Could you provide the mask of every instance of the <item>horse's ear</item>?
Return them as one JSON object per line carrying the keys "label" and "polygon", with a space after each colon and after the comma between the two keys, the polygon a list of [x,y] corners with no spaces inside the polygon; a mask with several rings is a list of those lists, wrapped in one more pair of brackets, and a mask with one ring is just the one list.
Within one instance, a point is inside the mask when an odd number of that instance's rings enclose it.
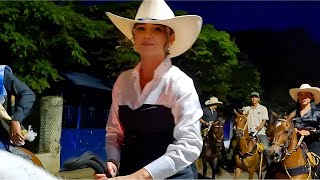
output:
{"label": "horse's ear", "polygon": [[279,116],[276,112],[272,111],[271,112],[272,116],[277,119],[279,118]]}
{"label": "horse's ear", "polygon": [[234,109],[233,109],[236,116],[237,116],[241,115],[237,112],[239,111],[237,111]]}
{"label": "horse's ear", "polygon": [[290,113],[287,118],[286,117],[287,122],[292,122],[292,121],[294,118],[296,114],[296,111],[294,111]]}

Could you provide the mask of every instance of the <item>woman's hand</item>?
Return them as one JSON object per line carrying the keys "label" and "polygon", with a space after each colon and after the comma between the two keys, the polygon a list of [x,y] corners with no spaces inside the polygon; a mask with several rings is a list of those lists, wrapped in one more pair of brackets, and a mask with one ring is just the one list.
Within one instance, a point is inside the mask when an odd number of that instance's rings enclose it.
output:
{"label": "woman's hand", "polygon": [[105,180],[107,179],[106,174],[94,174],[94,179]]}
{"label": "woman's hand", "polygon": [[[115,164],[111,162],[107,162],[107,170],[111,177],[115,177],[117,175],[118,171],[118,169]],[[107,177],[106,174],[95,174],[94,177],[96,179],[104,180],[108,178]]]}
{"label": "woman's hand", "polygon": [[118,173],[118,169],[116,165],[112,162],[107,162],[107,170],[111,177],[115,177]]}
{"label": "woman's hand", "polygon": [[310,131],[306,130],[297,130],[295,127],[296,132],[300,135],[302,136],[306,136],[310,135]]}

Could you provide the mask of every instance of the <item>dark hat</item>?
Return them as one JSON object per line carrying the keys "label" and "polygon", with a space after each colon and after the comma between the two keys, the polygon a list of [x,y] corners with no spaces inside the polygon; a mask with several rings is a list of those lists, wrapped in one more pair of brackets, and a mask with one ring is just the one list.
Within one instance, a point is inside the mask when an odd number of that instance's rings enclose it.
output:
{"label": "dark hat", "polygon": [[258,92],[253,92],[249,95],[251,96],[255,96],[260,97],[260,96]]}

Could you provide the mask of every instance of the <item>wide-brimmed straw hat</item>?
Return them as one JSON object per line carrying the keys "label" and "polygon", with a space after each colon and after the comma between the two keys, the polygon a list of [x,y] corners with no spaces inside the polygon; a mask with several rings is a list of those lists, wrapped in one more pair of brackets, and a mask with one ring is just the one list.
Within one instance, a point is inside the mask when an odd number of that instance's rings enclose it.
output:
{"label": "wide-brimmed straw hat", "polygon": [[202,24],[202,17],[195,15],[191,15],[175,16],[173,12],[164,0],[144,0],[141,4],[134,20],[115,15],[109,12],[105,13],[114,24],[129,40],[133,41],[133,35],[132,31],[135,23],[148,23],[164,25],[169,27],[173,30],[175,35],[175,39],[173,43],[170,47],[170,52],[169,57],[175,57],[180,55],[187,51],[193,44],[196,40],[201,30]]}
{"label": "wide-brimmed straw hat", "polygon": [[289,90],[289,93],[292,98],[294,101],[298,101],[298,93],[301,92],[309,92],[313,94],[314,98],[315,105],[316,103],[317,105],[320,101],[320,88],[316,87],[312,87],[308,84],[303,84],[299,87],[301,88],[293,88]]}
{"label": "wide-brimmed straw hat", "polygon": [[219,98],[212,96],[214,97],[212,97],[204,103],[206,104],[204,105],[211,105],[215,104],[219,105],[224,104],[222,102],[217,99]]}

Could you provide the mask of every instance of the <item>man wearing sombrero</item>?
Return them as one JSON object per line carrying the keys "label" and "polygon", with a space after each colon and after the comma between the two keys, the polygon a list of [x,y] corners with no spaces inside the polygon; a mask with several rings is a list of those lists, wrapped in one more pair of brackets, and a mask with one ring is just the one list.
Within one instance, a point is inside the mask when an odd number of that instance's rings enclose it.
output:
{"label": "man wearing sombrero", "polygon": [[210,121],[214,121],[219,120],[218,117],[219,114],[218,113],[217,108],[218,106],[223,104],[222,102],[218,100],[218,98],[213,96],[208,100],[205,102],[205,106],[207,106],[203,108],[203,116],[200,120],[201,123],[203,127],[208,127]]}
{"label": "man wearing sombrero", "polygon": [[[293,121],[295,127],[298,134],[305,136],[303,141],[307,144],[309,150],[315,153],[320,157],[320,144],[319,140],[320,136],[319,129],[320,131],[320,110],[315,107],[320,101],[320,89],[317,87],[312,87],[308,84],[303,84],[298,88],[293,88],[288,91],[293,100],[297,102],[295,110],[290,114],[295,117]],[[320,169],[318,165],[317,170],[318,179],[320,174]]]}
{"label": "man wearing sombrero", "polygon": [[[202,141],[199,121],[203,113],[199,102],[199,98],[194,86],[192,79],[171,63],[171,58],[178,56],[188,50],[196,40],[200,32],[202,24],[202,18],[196,15],[176,16],[164,0],[144,0],[138,10],[134,20],[121,17],[109,12],[105,13],[114,24],[133,44],[134,48],[140,56],[140,63],[134,68],[121,73],[113,87],[112,98],[112,103],[107,124],[106,145],[108,164],[108,171],[112,177],[119,175],[118,179],[164,179],[169,178],[192,179],[198,176],[193,162],[199,157],[202,147]],[[95,179],[106,179],[105,174],[96,174]]]}

